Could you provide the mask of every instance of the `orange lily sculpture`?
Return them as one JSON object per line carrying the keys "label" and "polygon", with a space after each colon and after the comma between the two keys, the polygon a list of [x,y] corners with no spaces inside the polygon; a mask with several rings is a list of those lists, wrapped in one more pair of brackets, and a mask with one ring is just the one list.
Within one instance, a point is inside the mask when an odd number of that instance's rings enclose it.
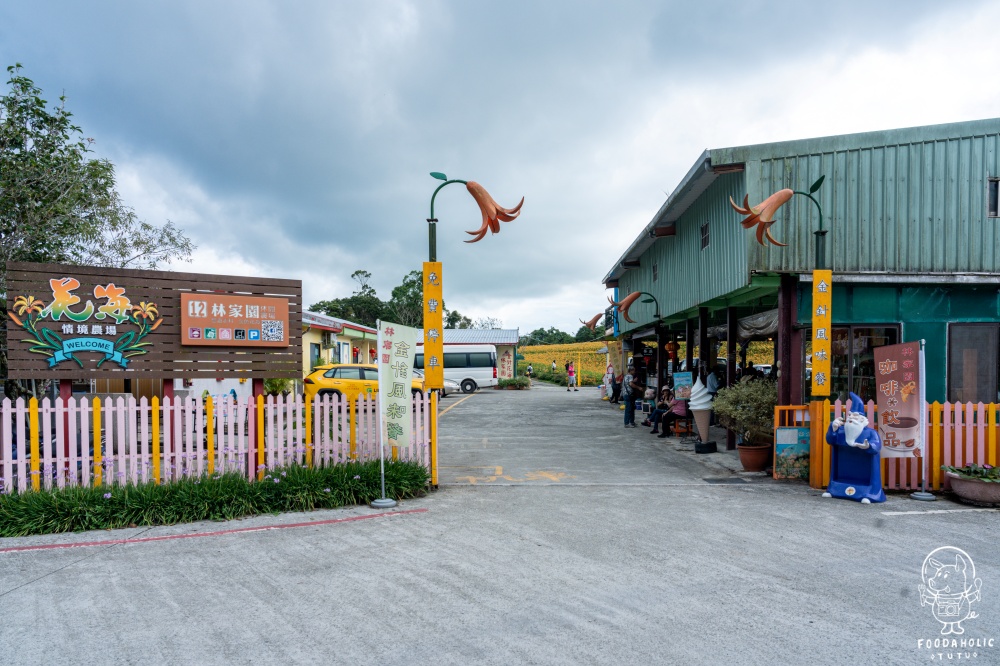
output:
{"label": "orange lily sculpture", "polygon": [[468,181],[465,186],[478,204],[482,213],[482,225],[477,231],[466,231],[475,238],[464,242],[471,243],[479,241],[490,231],[494,234],[498,233],[500,229],[499,221],[510,222],[517,218],[524,202],[524,198],[514,207],[509,209],[499,206],[487,191],[479,184],[473,181]]}
{"label": "orange lily sculpture", "polygon": [[616,307],[618,311],[625,320],[630,323],[636,323],[629,315],[629,309],[634,302],[642,295],[642,292],[637,291],[631,293],[619,302],[615,302],[609,296],[608,299],[610,304]]}
{"label": "orange lily sculpture", "polygon": [[583,321],[581,318],[580,322],[590,330],[592,331],[596,331],[596,326],[603,313],[599,313],[588,321]]}
{"label": "orange lily sculpture", "polygon": [[761,245],[765,245],[764,238],[773,244],[779,246],[787,246],[787,244],[779,242],[770,233],[769,229],[774,223],[774,217],[778,209],[784,204],[791,199],[794,193],[792,189],[782,189],[772,194],[758,205],[753,207],[749,206],[748,194],[744,197],[743,206],[737,205],[730,196],[731,207],[739,213],[748,216],[740,222],[746,230],[757,226],[756,236],[757,240]]}

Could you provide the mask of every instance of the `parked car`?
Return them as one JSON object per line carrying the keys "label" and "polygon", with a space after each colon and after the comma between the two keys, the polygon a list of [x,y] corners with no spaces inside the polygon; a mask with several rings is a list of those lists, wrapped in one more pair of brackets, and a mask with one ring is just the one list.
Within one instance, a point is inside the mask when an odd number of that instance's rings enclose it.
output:
{"label": "parked car", "polygon": [[[449,394],[461,392],[461,387],[459,383],[445,377],[444,382],[443,390],[441,390],[439,394],[441,398],[447,397]],[[414,370],[414,376],[423,379],[424,377],[422,370]]]}
{"label": "parked car", "polygon": [[[344,396],[352,400],[363,394],[371,394],[378,390],[378,381],[377,366],[369,364],[349,364],[335,365],[330,364],[319,366],[304,379],[304,390],[306,399],[311,402],[316,395],[331,395]],[[411,380],[411,394],[423,393],[423,377],[415,375]]]}

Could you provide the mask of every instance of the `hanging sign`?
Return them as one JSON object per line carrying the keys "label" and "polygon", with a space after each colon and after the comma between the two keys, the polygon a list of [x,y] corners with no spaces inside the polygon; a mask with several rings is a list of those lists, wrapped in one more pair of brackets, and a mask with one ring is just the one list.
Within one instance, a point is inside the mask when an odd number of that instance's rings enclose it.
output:
{"label": "hanging sign", "polygon": [[411,403],[412,373],[417,341],[417,329],[379,320],[377,340],[379,362],[377,367],[382,439],[389,446],[409,445],[412,427]]}
{"label": "hanging sign", "polygon": [[818,397],[830,395],[832,342],[832,270],[813,270],[812,313],[812,367],[811,394]]}
{"label": "hanging sign", "polygon": [[923,356],[920,341],[879,347],[874,349],[878,422],[878,427],[882,441],[881,457],[922,457],[924,448],[924,419]]}
{"label": "hanging sign", "polygon": [[443,301],[442,268],[441,262],[423,262],[424,328],[424,363],[425,389],[442,389],[444,384],[443,361],[444,357],[443,326]]}

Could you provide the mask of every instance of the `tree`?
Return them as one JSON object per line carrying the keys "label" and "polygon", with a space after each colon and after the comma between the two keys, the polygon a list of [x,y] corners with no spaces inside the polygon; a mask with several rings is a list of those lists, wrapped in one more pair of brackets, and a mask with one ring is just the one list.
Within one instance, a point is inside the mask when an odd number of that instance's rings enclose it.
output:
{"label": "tree", "polygon": [[386,303],[387,318],[396,323],[419,328],[423,326],[423,273],[419,270],[414,270],[407,274],[400,285],[392,290],[390,300]]}
{"label": "tree", "polygon": [[502,319],[491,317],[479,317],[473,325],[472,328],[481,330],[500,329],[502,328]]}
{"label": "tree", "polygon": [[573,337],[569,334],[559,330],[551,326],[548,330],[539,328],[520,338],[519,345],[558,344],[567,344],[575,341]]}
{"label": "tree", "polygon": [[579,327],[574,339],[577,342],[588,342],[603,337],[603,329],[598,328],[592,332],[586,325]]}
{"label": "tree", "polygon": [[[115,189],[115,168],[108,160],[90,158],[92,139],[84,137],[81,129],[73,124],[62,95],[57,106],[50,108],[33,81],[21,74],[21,64],[8,67],[8,92],[0,101],[0,297],[6,299],[7,284],[6,261],[63,262],[85,264],[151,268],[175,260],[188,260],[194,247],[189,239],[170,222],[161,228],[139,220],[134,211],[123,203]],[[4,311],[0,328],[0,376],[7,378],[6,349],[6,315]],[[4,386],[10,396],[20,394],[19,387],[9,382]]]}
{"label": "tree", "polygon": [[370,327],[375,327],[377,320],[381,319],[385,313],[386,304],[378,298],[375,289],[368,284],[371,278],[370,272],[363,270],[356,270],[350,277],[358,283],[358,287],[350,297],[321,301],[310,306],[310,310]]}
{"label": "tree", "polygon": [[456,310],[449,311],[447,308],[443,308],[445,328],[452,329],[468,329],[473,328],[473,323],[470,318],[462,315]]}

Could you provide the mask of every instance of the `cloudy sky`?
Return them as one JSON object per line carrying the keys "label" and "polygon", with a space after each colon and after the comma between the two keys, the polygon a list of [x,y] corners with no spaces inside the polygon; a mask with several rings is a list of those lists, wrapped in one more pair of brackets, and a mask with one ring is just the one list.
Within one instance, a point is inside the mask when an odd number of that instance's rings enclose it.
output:
{"label": "cloudy sky", "polygon": [[440,1],[290,2],[38,0],[0,3],[0,65],[19,63],[52,100],[65,91],[70,109],[99,153],[117,164],[121,195],[148,222],[174,221],[199,245],[188,271],[301,278],[307,303],[350,294],[354,269],[368,269],[381,298],[427,258],[427,208],[435,185],[428,171],[482,183],[504,207],[526,197],[521,217],[475,245],[462,243],[481,222],[477,206],[462,186],[450,186],[437,197],[438,257],[444,262],[446,303],[472,318],[494,316],[523,332],[552,325],[571,332],[607,305],[601,279],[705,148],[709,148],[1000,116],[996,63],[1000,62],[1000,3],[974,0],[842,1],[828,3],[740,1]]}

